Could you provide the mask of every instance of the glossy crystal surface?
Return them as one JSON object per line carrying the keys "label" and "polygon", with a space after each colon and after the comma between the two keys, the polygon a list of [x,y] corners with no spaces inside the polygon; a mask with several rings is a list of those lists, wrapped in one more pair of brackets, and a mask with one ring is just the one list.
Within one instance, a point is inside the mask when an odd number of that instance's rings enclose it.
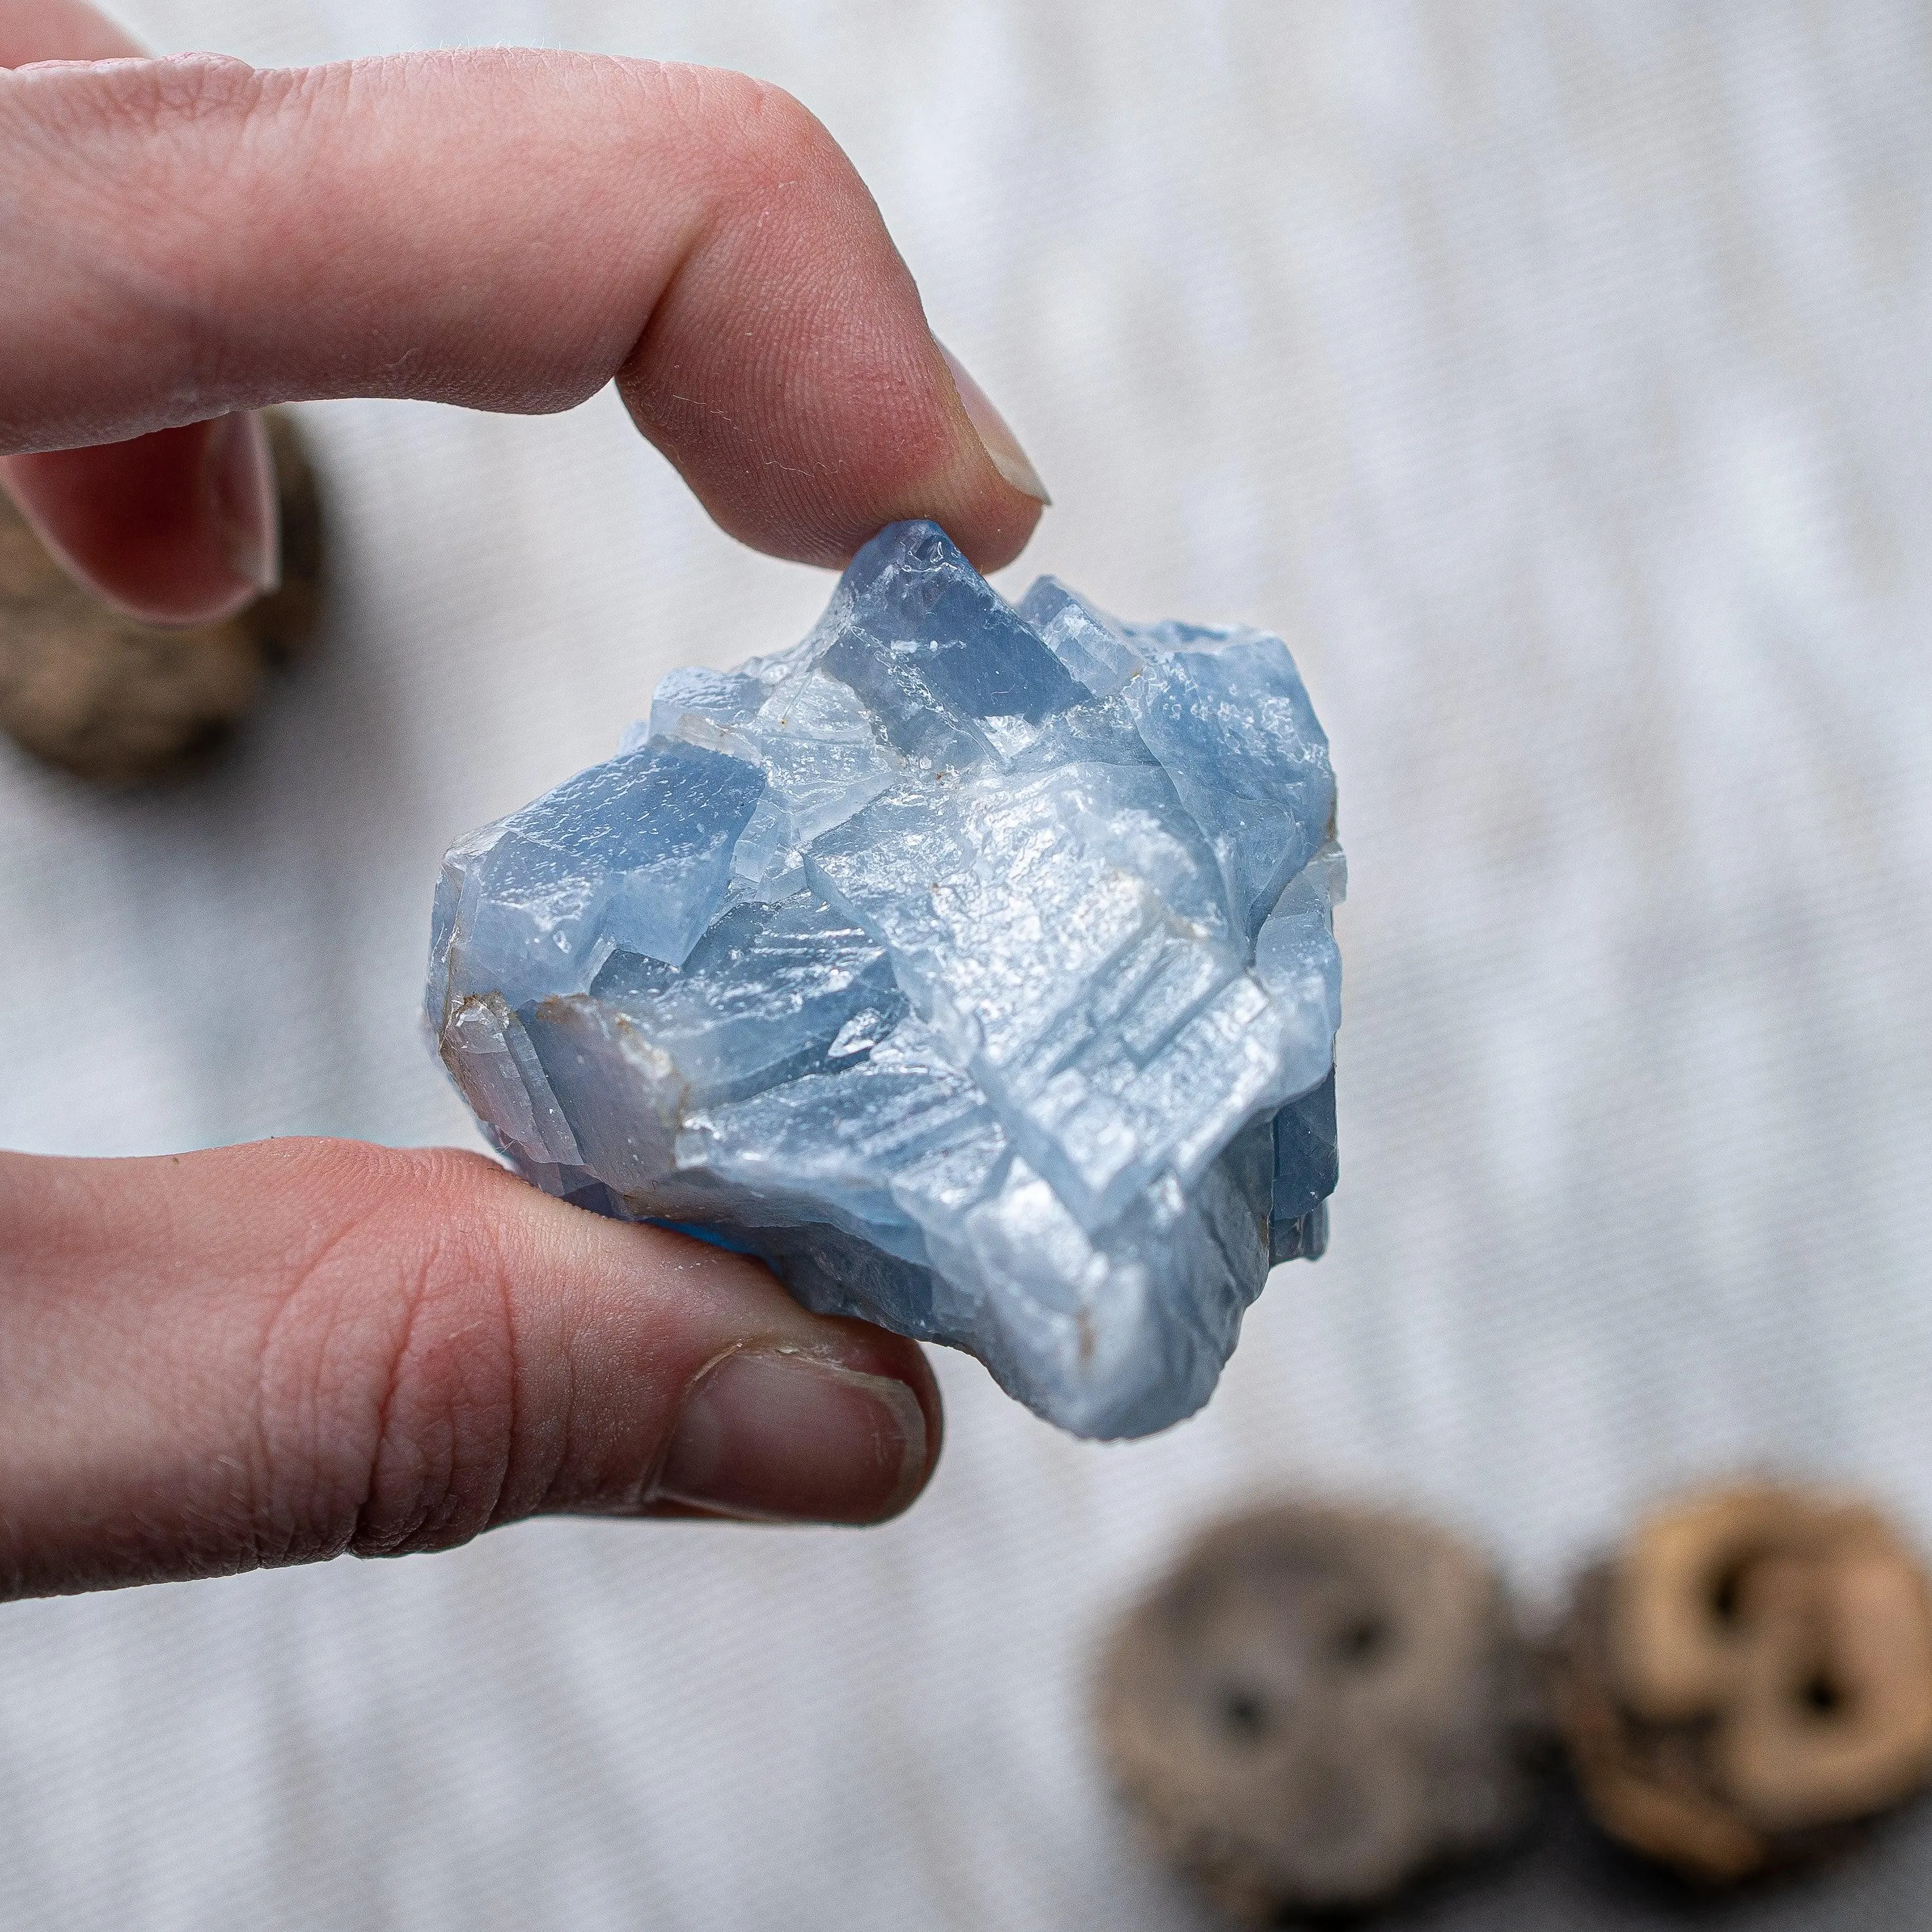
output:
{"label": "glossy crystal surface", "polygon": [[1336,1168],[1333,1063],[1340,976],[1330,915],[1342,880],[1327,742],[1286,646],[1249,629],[1119,623],[1048,578],[1010,606],[930,523],[892,526],[854,559],[818,626],[796,647],[730,671],[674,671],[614,758],[452,848],[437,891],[427,1011],[442,1059],[494,1144],[536,1185],[606,1214],[667,1222],[767,1258],[801,1302],[971,1351],[1009,1391],[1052,1421],[1089,1436],[1149,1433],[1204,1402],[1273,1262],[1321,1252]]}

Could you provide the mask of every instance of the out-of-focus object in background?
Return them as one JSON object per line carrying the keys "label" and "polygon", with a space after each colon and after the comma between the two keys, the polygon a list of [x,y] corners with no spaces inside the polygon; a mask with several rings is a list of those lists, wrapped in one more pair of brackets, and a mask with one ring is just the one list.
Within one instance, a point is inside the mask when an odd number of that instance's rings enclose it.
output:
{"label": "out-of-focus object in background", "polygon": [[1262,1508],[1214,1527],[1118,1625],[1105,1654],[1097,1696],[1100,1736],[1114,1779],[1162,1852],[1235,1916],[1264,1922],[1285,1912],[1348,1911],[1382,1904],[1426,1874],[1507,1844],[1523,1828],[1534,1808],[1542,1732],[1534,1667],[1501,1581],[1480,1556],[1444,1531],[1391,1511],[1290,1502]]}
{"label": "out-of-focus object in background", "polygon": [[7,497],[0,492],[0,727],[28,752],[82,777],[116,785],[164,778],[188,771],[248,713],[257,700],[265,664],[286,662],[298,654],[314,629],[322,597],[323,532],[319,492],[300,432],[286,412],[269,410],[266,422],[277,472],[281,522],[282,585],[224,623],[178,628],[150,626],[111,609],[69,578]]}
{"label": "out-of-focus object in background", "polygon": [[1612,1560],[1580,1580],[1560,1648],[1557,1698],[1560,1720],[1586,1801],[1603,1828],[1626,1846],[1696,1880],[1721,1885],[1839,1849],[1852,1826],[1909,1796],[1932,1775],[1932,1611],[1924,1574],[1894,1528],[1870,1504],[1834,1493],[1756,1484],[1694,1495],[1650,1516]]}

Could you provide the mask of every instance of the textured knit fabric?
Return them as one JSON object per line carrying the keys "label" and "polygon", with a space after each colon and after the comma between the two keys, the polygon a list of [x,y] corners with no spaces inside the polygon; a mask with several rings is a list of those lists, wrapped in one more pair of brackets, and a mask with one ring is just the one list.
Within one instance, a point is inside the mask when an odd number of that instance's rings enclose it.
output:
{"label": "textured knit fabric", "polygon": [[[26,1932],[719,1932],[1190,1928],[1206,1922],[1140,1853],[1100,1782],[1084,1725],[1094,1640],[1112,1608],[1209,1514],[1284,1486],[1399,1498],[1484,1540],[1537,1601],[1660,1489],[1744,1465],[1856,1479],[1932,1539],[1932,27],[1911,0],[140,0],[124,16],[158,49],[217,47],[268,64],[480,40],[611,49],[749,68],[816,110],[869,179],[944,338],[1007,414],[1058,500],[1006,587],[1053,570],[1121,614],[1246,620],[1287,635],[1333,736],[1352,874],[1340,1067],[1342,1174],[1328,1258],[1277,1273],[1208,1412],[1144,1444],[1096,1448],[1038,1424],[963,1359],[942,1360],[950,1438],[929,1497],[875,1534],[564,1522],[512,1528],[459,1552],[0,1610],[0,1924]],[[665,668],[734,661],[802,634],[829,580],[744,553],[713,529],[608,395],[544,421],[371,402],[305,410],[328,488],[338,577],[327,634],[220,771],[166,796],[110,799],[0,756],[0,932],[7,1032],[0,1142],[76,1154],[158,1150],[296,1132],[471,1142],[416,1022],[434,868],[446,843],[609,752]],[[1648,1924],[1664,1910],[1564,1844],[1436,1908],[1455,1927]],[[1764,1925],[1908,1924],[1932,1871],[1932,1828],[1904,1827],[1862,1864],[1756,1907]]]}

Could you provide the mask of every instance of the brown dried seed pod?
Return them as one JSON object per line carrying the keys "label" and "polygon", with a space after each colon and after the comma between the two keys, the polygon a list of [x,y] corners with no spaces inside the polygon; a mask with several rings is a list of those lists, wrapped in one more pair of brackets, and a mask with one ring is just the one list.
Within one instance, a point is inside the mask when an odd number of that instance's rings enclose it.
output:
{"label": "brown dried seed pod", "polygon": [[266,661],[284,662],[296,655],[313,630],[320,606],[323,529],[318,493],[298,430],[285,412],[267,413],[282,516],[283,585],[232,620],[217,625],[182,628],[152,626],[111,610],[68,578],[3,492],[0,492],[0,726],[26,750],[80,776],[116,784],[171,776],[190,767],[253,708]]}
{"label": "brown dried seed pod", "polygon": [[1354,1910],[1385,1901],[1428,1871],[1498,1846],[1517,1833],[1531,1813],[1537,1724],[1529,1659],[1498,1578],[1477,1556],[1441,1530],[1393,1513],[1309,1503],[1262,1508],[1213,1528],[1114,1630],[1100,1674],[1097,1715],[1102,1748],[1115,1780],[1163,1852],[1234,1916],[1264,1922],[1286,1911]]}
{"label": "brown dried seed pod", "polygon": [[1586,1803],[1606,1832],[1631,1849],[1699,1881],[1720,1885],[1830,1852],[1844,1842],[1850,1827],[1907,1797],[1932,1777],[1932,1601],[1924,1575],[1892,1526],[1867,1503],[1819,1491],[1751,1484],[1688,1498],[1643,1522],[1623,1550],[1580,1580],[1558,1649],[1557,1712]]}

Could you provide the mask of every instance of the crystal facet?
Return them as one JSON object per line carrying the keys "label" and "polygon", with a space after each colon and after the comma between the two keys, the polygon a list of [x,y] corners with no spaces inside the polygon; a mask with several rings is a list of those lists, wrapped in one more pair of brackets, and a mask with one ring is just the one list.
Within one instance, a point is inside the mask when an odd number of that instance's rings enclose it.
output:
{"label": "crystal facet", "polygon": [[1205,1402],[1272,1263],[1322,1252],[1336,1164],[1333,1058],[1340,978],[1331,918],[1343,881],[1327,742],[1286,646],[1247,628],[1119,623],[1048,578],[1010,606],[928,522],[890,526],[861,552],[802,644],[732,672],[674,671],[614,758],[452,848],[437,892],[427,1012],[443,1060],[496,1147],[538,1186],[603,1213],[666,1223],[766,1258],[805,1304],[970,1350],[1021,1401],[1081,1435],[1133,1436],[1166,1426]]}

